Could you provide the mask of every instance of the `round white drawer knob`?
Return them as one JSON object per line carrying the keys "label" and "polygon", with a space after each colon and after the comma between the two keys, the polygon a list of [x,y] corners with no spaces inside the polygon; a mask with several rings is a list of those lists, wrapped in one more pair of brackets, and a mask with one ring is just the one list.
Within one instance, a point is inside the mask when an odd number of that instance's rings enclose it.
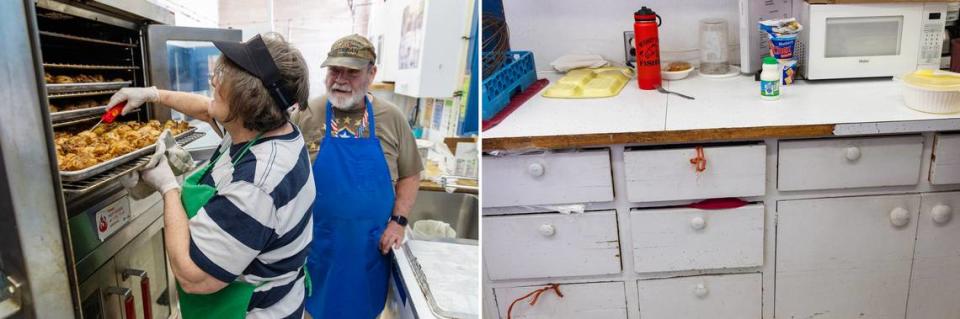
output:
{"label": "round white drawer knob", "polygon": [[528,166],[527,170],[528,174],[535,177],[539,177],[543,175],[545,170],[543,165],[539,163],[533,163]]}
{"label": "round white drawer knob", "polygon": [[705,298],[709,293],[708,289],[707,289],[703,283],[699,283],[701,284],[697,284],[694,290],[694,295],[699,298]]}
{"label": "round white drawer knob", "polygon": [[890,220],[891,224],[897,227],[901,227],[907,225],[910,220],[910,215],[909,211],[901,207],[897,207],[890,212]]}
{"label": "round white drawer knob", "polygon": [[540,234],[546,237],[550,237],[554,235],[556,231],[554,225],[544,224],[539,227],[539,230]]}
{"label": "round white drawer knob", "polygon": [[932,220],[937,224],[944,224],[950,221],[952,217],[952,209],[949,205],[940,204],[933,207],[932,212]]}
{"label": "round white drawer knob", "polygon": [[701,230],[705,228],[706,224],[705,220],[701,217],[695,217],[690,220],[690,227],[696,230]]}
{"label": "round white drawer knob", "polygon": [[845,152],[845,156],[848,161],[854,161],[858,160],[861,156],[861,150],[857,147],[848,147]]}

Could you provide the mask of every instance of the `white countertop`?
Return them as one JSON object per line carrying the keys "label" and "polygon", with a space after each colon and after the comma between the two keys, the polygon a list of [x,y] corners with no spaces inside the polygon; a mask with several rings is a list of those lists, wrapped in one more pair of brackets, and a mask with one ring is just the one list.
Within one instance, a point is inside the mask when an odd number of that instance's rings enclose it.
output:
{"label": "white countertop", "polygon": [[[538,94],[522,105],[497,126],[483,133],[484,138],[499,138],[666,131],[830,124],[853,124],[856,129],[866,124],[907,122],[923,126],[925,121],[935,120],[937,129],[951,128],[960,129],[960,113],[943,115],[923,113],[907,108],[903,103],[898,82],[888,79],[854,80],[809,82],[801,81],[783,88],[782,99],[774,101],[761,100],[759,94],[759,84],[749,75],[723,79],[702,78],[694,73],[690,77],[677,81],[664,81],[664,88],[693,96],[697,100],[689,100],[673,95],[668,96],[654,91],[641,91],[633,79],[616,97],[597,99],[557,99],[545,98]],[[540,74],[555,83],[560,73]]]}

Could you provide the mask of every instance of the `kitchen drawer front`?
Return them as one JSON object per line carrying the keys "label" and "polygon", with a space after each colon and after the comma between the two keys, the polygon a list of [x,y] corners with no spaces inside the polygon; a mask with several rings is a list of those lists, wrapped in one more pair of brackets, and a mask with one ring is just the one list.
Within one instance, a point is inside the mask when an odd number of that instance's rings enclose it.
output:
{"label": "kitchen drawer front", "polygon": [[931,167],[930,178],[931,184],[939,185],[946,184],[956,184],[960,183],[960,134],[941,134],[936,137],[933,153],[933,159]]}
{"label": "kitchen drawer front", "polygon": [[798,190],[831,189],[908,185],[916,185],[919,179],[923,144],[921,135],[888,137],[828,139],[779,142],[779,146],[778,189],[787,191]]}
{"label": "kitchen drawer front", "polygon": [[488,275],[493,280],[611,274],[622,272],[616,213],[612,211],[602,211],[568,215],[560,214],[546,214],[492,217],[485,217],[483,221],[483,256]]}
{"label": "kitchen drawer front", "polygon": [[644,319],[704,318],[721,319],[761,318],[762,306],[761,296],[762,292],[762,276],[758,273],[738,274],[684,277],[667,279],[647,280],[638,281],[640,317]]}
{"label": "kitchen drawer front", "polygon": [[483,191],[482,202],[484,207],[501,207],[510,206],[562,204],[613,201],[613,193],[612,176],[609,149],[585,151],[497,157],[485,156],[483,160]]}
{"label": "kitchen drawer front", "polygon": [[753,204],[734,209],[718,210],[704,210],[689,208],[659,209],[639,209],[631,211],[631,229],[633,245],[635,271],[639,273],[761,266],[763,261],[764,235],[764,206],[760,204]]}
{"label": "kitchen drawer front", "polygon": [[[560,298],[552,289],[542,293],[534,306],[529,304],[532,296],[515,304],[512,313],[512,318],[519,319],[562,319],[601,318],[608,319],[627,318],[625,291],[624,282],[603,282],[599,283],[562,284],[557,287],[564,297]],[[494,288],[500,319],[506,319],[509,306],[513,301],[545,286],[534,286],[503,288]]]}
{"label": "kitchen drawer front", "polygon": [[733,197],[763,196],[765,192],[765,171],[766,145],[755,145],[704,147],[703,151],[706,162],[705,170],[698,173],[695,165],[690,162],[697,156],[696,148],[688,148],[653,150],[639,150],[625,151],[624,155],[627,195],[630,202],[645,202]]}
{"label": "kitchen drawer front", "polygon": [[917,231],[921,195],[907,194],[779,201],[777,209],[775,318],[903,318],[905,314]]}

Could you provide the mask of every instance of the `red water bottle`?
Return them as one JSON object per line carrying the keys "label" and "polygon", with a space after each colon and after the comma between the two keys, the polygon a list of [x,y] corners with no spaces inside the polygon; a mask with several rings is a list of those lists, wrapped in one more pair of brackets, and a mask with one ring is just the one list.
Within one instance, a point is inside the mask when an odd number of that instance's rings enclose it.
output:
{"label": "red water bottle", "polygon": [[661,73],[659,53],[658,27],[661,22],[660,17],[651,9],[644,6],[639,10],[634,13],[634,29],[636,52],[636,60],[637,78],[640,89],[647,90],[653,90],[661,85]]}

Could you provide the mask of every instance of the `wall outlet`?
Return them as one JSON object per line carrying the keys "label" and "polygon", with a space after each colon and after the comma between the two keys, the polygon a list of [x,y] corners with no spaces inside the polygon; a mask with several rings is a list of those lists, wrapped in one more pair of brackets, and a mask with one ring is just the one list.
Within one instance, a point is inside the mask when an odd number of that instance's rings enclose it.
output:
{"label": "wall outlet", "polygon": [[624,39],[625,60],[625,64],[630,67],[634,67],[636,60],[636,48],[634,40],[634,31],[624,31],[623,35]]}

